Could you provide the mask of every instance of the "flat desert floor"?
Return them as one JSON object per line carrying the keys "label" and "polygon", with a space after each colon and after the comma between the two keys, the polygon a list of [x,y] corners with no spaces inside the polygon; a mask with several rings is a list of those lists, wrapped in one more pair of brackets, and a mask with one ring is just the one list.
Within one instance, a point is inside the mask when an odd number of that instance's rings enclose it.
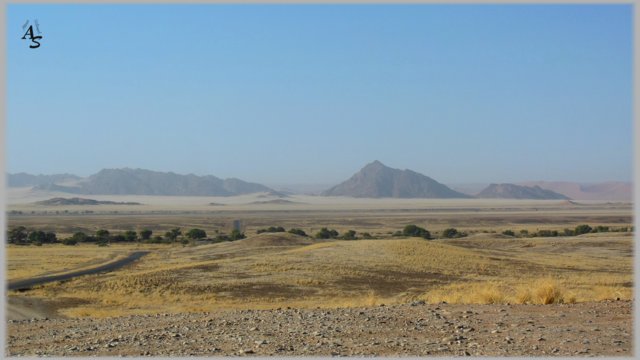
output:
{"label": "flat desert floor", "polygon": [[[59,237],[106,228],[112,233],[149,228],[159,235],[174,227],[203,229],[211,236],[221,232],[228,233],[234,220],[240,220],[247,239],[213,244],[121,244],[101,247],[91,244],[76,245],[6,246],[9,282],[85,269],[119,259],[134,251],[147,250],[150,254],[118,270],[40,285],[27,291],[9,291],[8,355],[234,355],[243,354],[288,355],[376,354],[381,355],[628,355],[632,354],[633,246],[631,203],[501,200],[420,200],[323,198],[311,196],[278,197],[258,195],[231,198],[98,196],[82,196],[98,200],[135,201],[144,205],[46,206],[33,204],[52,194],[19,194],[9,200],[9,226],[24,226],[31,230],[55,231]],[[255,233],[268,226],[303,229],[310,236],[323,227],[370,234],[374,239],[322,240],[285,233]],[[583,223],[622,231],[584,234],[579,236],[527,237],[502,235],[503,231],[536,233],[540,230],[572,229]],[[434,240],[391,235],[411,223],[425,228],[435,236]],[[467,233],[467,237],[447,239],[440,236],[446,227]]]}

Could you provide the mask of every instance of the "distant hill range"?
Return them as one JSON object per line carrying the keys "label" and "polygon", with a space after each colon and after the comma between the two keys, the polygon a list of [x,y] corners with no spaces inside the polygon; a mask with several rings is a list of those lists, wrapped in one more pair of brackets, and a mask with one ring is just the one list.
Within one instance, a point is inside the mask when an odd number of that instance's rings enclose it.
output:
{"label": "distant hill range", "polygon": [[363,168],[349,179],[321,193],[324,196],[347,196],[361,198],[470,198],[471,196],[455,191],[429,177],[410,170],[401,170],[388,167],[378,161],[374,161]]}
{"label": "distant hill range", "polygon": [[40,175],[35,175],[24,173],[18,173],[14,174],[8,174],[8,187],[22,187],[44,185],[59,183],[63,183],[77,181],[81,179],[81,177],[75,175],[69,174]]}
{"label": "distant hill range", "polygon": [[[362,198],[472,198],[559,199],[614,201],[633,202],[633,184],[629,182],[607,182],[587,184],[572,182],[556,182],[540,181],[524,182],[513,184],[492,184],[483,189],[487,185],[479,184],[457,184],[453,186],[455,190],[429,177],[410,170],[401,170],[388,167],[378,161],[374,161],[363,168],[349,179],[319,194],[326,196],[346,196]],[[193,196],[230,196],[254,193],[266,193],[265,197],[275,197],[285,198],[290,194],[286,191],[276,191],[264,185],[248,182],[235,178],[223,179],[213,176],[182,175],[171,172],[161,172],[139,169],[121,168],[123,169],[104,169],[95,174],[85,178],[70,174],[36,175],[24,173],[8,174],[7,181],[9,187],[31,187],[35,190],[51,191],[82,195],[170,195]]]}
{"label": "distant hill range", "polygon": [[76,197],[72,198],[64,198],[58,197],[42,201],[36,202],[36,204],[43,205],[51,206],[68,205],[142,205],[137,202],[124,202],[104,201],[100,201],[92,199],[80,198]]}
{"label": "distant hill range", "polygon": [[491,184],[475,196],[479,198],[492,198],[515,199],[536,199],[540,200],[551,199],[558,199],[569,200],[569,197],[559,193],[544,189],[538,186],[525,186],[505,183],[503,184]]}
{"label": "distant hill range", "polygon": [[537,181],[533,182],[524,182],[518,184],[529,186],[536,186],[563,194],[575,200],[596,200],[619,201],[633,201],[633,184],[629,182],[618,182],[614,181],[588,184],[582,184],[574,182],[558,182]]}
{"label": "distant hill range", "polygon": [[[194,196],[230,196],[261,192],[271,192],[275,191],[261,184],[246,182],[236,178],[222,179],[212,176],[182,175],[171,172],[159,172],[141,169],[122,168],[124,169],[104,169],[99,172],[84,179],[76,177],[75,184],[61,184],[57,181],[43,182],[29,182],[22,179],[29,179],[22,174],[9,174],[9,184],[20,184],[20,186],[34,186],[35,189],[89,195],[171,195]],[[17,175],[19,180],[13,180]]]}

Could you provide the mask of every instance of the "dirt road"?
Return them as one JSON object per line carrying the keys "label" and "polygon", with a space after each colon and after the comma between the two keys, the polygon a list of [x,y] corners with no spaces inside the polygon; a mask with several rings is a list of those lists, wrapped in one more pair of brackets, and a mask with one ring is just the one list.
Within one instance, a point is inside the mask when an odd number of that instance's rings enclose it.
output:
{"label": "dirt road", "polygon": [[8,283],[8,290],[15,290],[28,289],[34,286],[50,282],[68,280],[75,277],[112,271],[127,265],[149,253],[149,251],[137,251],[131,253],[126,257],[106,264],[91,268],[67,273],[59,275],[45,276],[16,281]]}
{"label": "dirt road", "polygon": [[[75,277],[112,271],[116,270],[131,263],[149,253],[149,251],[137,251],[131,253],[127,257],[98,266],[87,269],[80,270],[58,275],[44,276],[16,281],[8,283],[8,290],[17,290],[28,289],[32,287],[50,282],[68,280]],[[8,320],[39,319],[53,317],[59,317],[55,310],[56,306],[51,301],[47,302],[40,299],[27,297],[7,296],[6,316]]]}

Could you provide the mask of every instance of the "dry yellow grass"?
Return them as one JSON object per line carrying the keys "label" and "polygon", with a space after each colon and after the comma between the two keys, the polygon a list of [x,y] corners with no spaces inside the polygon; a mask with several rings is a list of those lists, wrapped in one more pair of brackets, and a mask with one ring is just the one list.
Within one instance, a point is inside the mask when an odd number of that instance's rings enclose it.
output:
{"label": "dry yellow grass", "polygon": [[40,247],[32,246],[22,246],[10,245],[6,247],[6,256],[8,260],[7,269],[7,280],[13,280],[52,274],[58,274],[93,266],[124,256],[135,248],[145,247],[143,246],[119,245],[114,245],[104,248],[99,248],[94,244],[82,244],[74,246],[69,246],[45,244]]}
{"label": "dry yellow grass", "polygon": [[[342,307],[400,303],[420,298],[432,302],[446,301],[450,303],[544,303],[587,301],[615,298],[630,299],[632,295],[632,258],[628,256],[633,238],[622,234],[607,234],[586,238],[567,238],[505,239],[497,235],[480,235],[458,240],[427,241],[415,238],[399,239],[315,242],[289,234],[264,234],[241,241],[191,247],[161,246],[132,266],[109,274],[82,277],[63,284],[52,283],[32,291],[30,295],[46,298],[77,298],[87,302],[61,311],[68,316],[103,316],[163,312],[206,311],[240,308],[267,309],[287,306],[298,307]],[[534,247],[522,247],[523,243],[533,243]],[[38,252],[38,248],[32,246],[31,251]]]}

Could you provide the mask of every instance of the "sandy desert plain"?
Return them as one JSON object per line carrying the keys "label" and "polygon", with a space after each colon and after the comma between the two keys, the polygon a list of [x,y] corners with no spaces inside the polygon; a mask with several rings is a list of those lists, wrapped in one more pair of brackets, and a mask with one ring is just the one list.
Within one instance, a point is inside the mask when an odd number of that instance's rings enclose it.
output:
{"label": "sandy desert plain", "polygon": [[[247,239],[211,244],[204,243],[81,245],[6,246],[7,282],[95,267],[139,250],[150,251],[145,257],[114,271],[43,284],[24,291],[8,291],[7,355],[130,355],[214,355],[440,355],[548,356],[633,355],[633,204],[596,201],[454,199],[363,199],[293,195],[282,199],[268,194],[225,197],[86,196],[96,200],[133,201],[143,205],[43,206],[34,202],[65,194],[11,191],[8,195],[8,226],[56,232],[59,238],[106,228],[113,234],[147,228],[160,235],[173,228],[202,228],[210,235],[231,230],[233,220],[240,220]],[[344,240],[307,237],[286,233],[255,233],[270,226],[301,229],[311,236],[323,227],[372,235],[372,239]],[[555,237],[520,237],[520,231],[573,229],[580,224],[608,227],[614,231]],[[391,235],[411,223],[425,228],[436,238],[432,240]],[[442,230],[452,227],[468,235],[460,238],[442,238]],[[501,234],[511,229],[517,236]]]}

